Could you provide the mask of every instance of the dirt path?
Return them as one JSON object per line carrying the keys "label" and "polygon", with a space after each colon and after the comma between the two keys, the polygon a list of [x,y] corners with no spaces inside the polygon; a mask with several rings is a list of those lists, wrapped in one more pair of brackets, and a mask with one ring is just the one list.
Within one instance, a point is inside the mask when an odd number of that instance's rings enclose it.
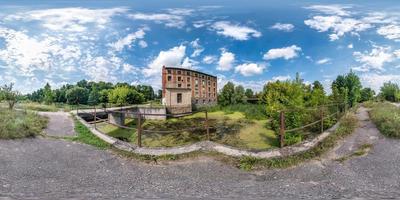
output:
{"label": "dirt path", "polygon": [[47,127],[44,131],[46,135],[53,136],[63,137],[64,136],[74,136],[75,134],[74,127],[74,123],[72,118],[68,112],[38,112],[40,115],[45,116],[49,118],[49,122]]}
{"label": "dirt path", "polygon": [[[172,165],[150,165],[122,158],[108,151],[98,150],[91,146],[60,140],[39,138],[35,139],[13,140],[0,141],[0,199],[56,199],[301,199],[369,199],[398,198],[400,194],[400,140],[388,139],[380,135],[374,125],[369,120],[366,108],[361,108],[356,116],[361,120],[360,126],[353,135],[348,138],[329,154],[320,160],[315,160],[290,169],[278,170],[268,170],[260,172],[250,173],[239,170],[208,158],[195,161],[176,163]],[[367,155],[353,158],[343,162],[338,162],[333,159],[352,152],[366,142],[374,145]]]}

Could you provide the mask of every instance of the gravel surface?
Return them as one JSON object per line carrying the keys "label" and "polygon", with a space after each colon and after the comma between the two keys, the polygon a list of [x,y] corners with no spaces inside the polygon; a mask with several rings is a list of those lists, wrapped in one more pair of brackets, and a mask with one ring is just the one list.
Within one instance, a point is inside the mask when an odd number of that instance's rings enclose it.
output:
{"label": "gravel surface", "polygon": [[73,120],[68,112],[38,112],[39,115],[45,116],[49,118],[49,122],[47,128],[43,131],[47,134],[45,135],[54,136],[74,136],[75,134],[74,128],[74,124]]}
{"label": "gravel surface", "polygon": [[[363,199],[394,198],[400,197],[400,141],[382,137],[373,124],[369,121],[366,109],[361,108],[357,116],[362,120],[358,129],[335,149],[319,160],[315,160],[293,168],[281,170],[270,170],[248,173],[207,158],[199,159],[195,161],[181,161],[168,165],[152,165],[126,159],[107,151],[97,150],[93,147],[61,140],[40,138],[34,139],[12,140],[0,141],[0,199],[297,199],[301,198],[306,199],[358,198]],[[339,156],[348,154],[364,143],[369,143],[374,145],[367,155],[353,158],[342,163],[333,160]]]}

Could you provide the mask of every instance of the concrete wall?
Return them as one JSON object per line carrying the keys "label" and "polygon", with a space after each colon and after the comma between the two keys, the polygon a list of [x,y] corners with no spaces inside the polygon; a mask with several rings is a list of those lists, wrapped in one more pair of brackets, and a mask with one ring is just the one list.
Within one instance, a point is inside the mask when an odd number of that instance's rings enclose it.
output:
{"label": "concrete wall", "polygon": [[108,116],[109,122],[115,124],[124,126],[125,124],[125,114],[123,113],[109,113]]}
{"label": "concrete wall", "polygon": [[[175,89],[170,88],[166,89],[166,105],[168,113],[175,114],[185,113],[193,111],[192,110],[192,98],[191,91],[187,89]],[[178,93],[182,94],[182,102],[178,103],[177,99]]]}

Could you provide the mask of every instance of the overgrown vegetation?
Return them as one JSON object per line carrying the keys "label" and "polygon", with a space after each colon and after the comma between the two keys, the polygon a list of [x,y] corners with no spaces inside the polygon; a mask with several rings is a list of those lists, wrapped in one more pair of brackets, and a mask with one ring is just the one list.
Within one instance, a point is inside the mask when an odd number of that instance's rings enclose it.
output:
{"label": "overgrown vegetation", "polygon": [[110,145],[97,137],[93,134],[91,132],[89,129],[77,120],[75,120],[75,131],[77,134],[77,136],[69,139],[73,140],[71,141],[76,141],[91,145],[101,149],[105,149],[110,147]]}
{"label": "overgrown vegetation", "polygon": [[396,106],[389,103],[375,103],[368,105],[372,108],[370,112],[370,116],[373,122],[374,122],[381,133],[389,137],[398,138],[400,138],[400,108],[396,107]]}
{"label": "overgrown vegetation", "polygon": [[0,139],[12,139],[28,137],[33,137],[41,133],[46,126],[48,121],[47,118],[40,116],[35,113],[31,112],[20,111],[5,109],[0,109]]}

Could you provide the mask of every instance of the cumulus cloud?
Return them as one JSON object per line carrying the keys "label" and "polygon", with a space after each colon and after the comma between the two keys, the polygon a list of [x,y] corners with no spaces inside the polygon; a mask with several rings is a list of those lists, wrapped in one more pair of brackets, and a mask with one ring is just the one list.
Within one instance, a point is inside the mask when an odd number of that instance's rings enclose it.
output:
{"label": "cumulus cloud", "polygon": [[329,58],[325,58],[318,60],[316,63],[316,64],[321,65],[330,63],[331,59]]}
{"label": "cumulus cloud", "polygon": [[[143,39],[145,35],[145,30],[148,30],[148,28],[141,28],[136,31],[136,32],[128,34],[128,35],[123,38],[120,39],[114,43],[113,43],[109,45],[115,49],[113,50],[120,51],[121,51],[126,47],[130,48],[132,44],[133,43],[138,39]],[[143,43],[141,45],[142,47]]]}
{"label": "cumulus cloud", "polygon": [[55,31],[82,32],[87,30],[87,25],[93,24],[100,28],[104,28],[107,23],[109,23],[112,17],[118,14],[124,13],[128,10],[125,8],[95,9],[79,8],[58,8],[56,9],[47,9],[37,10],[26,12],[22,12],[7,16],[4,20],[12,21],[16,20],[33,21],[43,21],[42,26],[48,29]]}
{"label": "cumulus cloud", "polygon": [[400,84],[400,75],[390,74],[382,74],[370,73],[366,73],[360,76],[361,83],[362,82],[363,87],[369,87],[376,91],[377,92],[379,92],[380,87],[386,82],[390,81],[396,83]]}
{"label": "cumulus cloud", "polygon": [[252,37],[257,38],[262,36],[261,32],[249,27],[231,23],[232,22],[224,21],[217,21],[219,22],[215,22],[212,26],[212,30],[216,30],[217,34],[222,35],[226,37],[230,37],[236,40],[242,40],[240,41],[248,40]]}
{"label": "cumulus cloud", "polygon": [[274,29],[282,31],[289,32],[293,31],[294,27],[294,25],[292,24],[287,24],[277,23],[275,24],[269,28]]}
{"label": "cumulus cloud", "polygon": [[354,47],[352,43],[348,45],[347,48],[351,49],[355,48]]}
{"label": "cumulus cloud", "polygon": [[159,52],[158,56],[151,61],[147,67],[143,70],[143,74],[147,77],[156,75],[160,75],[163,66],[174,67],[180,67],[185,56],[186,46],[182,45],[171,48],[171,49],[168,50]]}
{"label": "cumulus cloud", "polygon": [[142,40],[141,39],[138,43],[141,48],[146,48],[148,45],[146,41]]}
{"label": "cumulus cloud", "polygon": [[235,72],[242,74],[244,76],[251,76],[255,75],[262,74],[262,73],[266,67],[266,64],[262,63],[261,64],[253,63],[244,63],[246,64],[242,64],[235,67]]}
{"label": "cumulus cloud", "polygon": [[372,25],[363,21],[351,18],[343,18],[339,16],[315,16],[310,19],[304,21],[304,23],[310,27],[320,32],[325,32],[329,31],[333,32],[329,35],[330,41],[334,41],[338,39],[347,33],[351,34],[356,35],[360,32],[368,29],[372,27]]}
{"label": "cumulus cloud", "polygon": [[399,58],[398,51],[392,51],[391,47],[385,46],[377,46],[375,45],[373,49],[369,52],[354,52],[353,55],[354,56],[356,61],[362,64],[360,66],[352,68],[357,71],[364,71],[364,72],[372,70],[377,70],[382,71],[384,70],[384,66],[386,63],[390,63]]}
{"label": "cumulus cloud", "polygon": [[391,24],[391,25],[384,26],[380,27],[377,31],[378,34],[383,36],[388,39],[398,41],[400,41],[400,26],[398,25]]}
{"label": "cumulus cloud", "polygon": [[324,14],[331,15],[346,16],[350,16],[351,14],[351,12],[347,10],[353,7],[352,6],[334,4],[330,5],[312,5],[304,8],[319,12]]}
{"label": "cumulus cloud", "polygon": [[223,50],[219,59],[218,63],[217,70],[222,71],[228,71],[232,69],[235,61],[235,54],[232,53],[225,50]]}
{"label": "cumulus cloud", "polygon": [[275,49],[271,49],[267,52],[264,54],[263,58],[266,60],[271,60],[280,58],[284,58],[286,60],[292,59],[298,57],[298,54],[301,50],[301,48],[295,45],[292,45],[292,46],[280,48]]}

